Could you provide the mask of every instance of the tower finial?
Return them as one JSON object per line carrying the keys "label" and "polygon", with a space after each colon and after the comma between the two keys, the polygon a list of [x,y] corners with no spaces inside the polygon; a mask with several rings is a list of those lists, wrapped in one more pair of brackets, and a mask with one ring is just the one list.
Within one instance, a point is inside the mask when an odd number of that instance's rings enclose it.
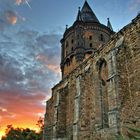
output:
{"label": "tower finial", "polygon": [[78,7],[78,14],[76,20],[78,21],[82,21],[81,12],[80,8],[81,10],[81,7]]}
{"label": "tower finial", "polygon": [[66,25],[66,31],[68,29],[68,25]]}
{"label": "tower finial", "polygon": [[80,12],[81,7],[79,5],[78,9]]}
{"label": "tower finial", "polygon": [[107,27],[112,31],[113,31],[112,24],[111,26],[110,20],[111,19],[107,18],[108,22],[107,20]]}

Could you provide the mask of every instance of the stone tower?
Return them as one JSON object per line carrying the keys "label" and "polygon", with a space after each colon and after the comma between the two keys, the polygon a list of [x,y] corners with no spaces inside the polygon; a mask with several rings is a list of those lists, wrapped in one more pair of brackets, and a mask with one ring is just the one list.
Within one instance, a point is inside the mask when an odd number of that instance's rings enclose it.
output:
{"label": "stone tower", "polygon": [[98,19],[95,14],[90,7],[87,1],[86,0],[81,10],[79,7],[76,20],[72,26],[68,28],[66,26],[66,30],[61,41],[62,46],[61,47],[61,67],[62,75],[63,79],[65,77],[71,72],[81,63],[102,46],[107,43],[110,38],[111,34],[112,36],[113,31],[112,27],[108,19],[108,25],[106,26],[100,23]]}
{"label": "stone tower", "polygon": [[61,60],[62,80],[52,88],[52,97],[46,102],[46,111],[44,121],[44,125],[43,140],[116,140],[121,133],[125,136],[125,139],[129,139],[130,134],[127,128],[140,128],[140,86],[139,82],[140,76],[140,14],[129,24],[116,33],[114,33],[110,22],[108,18],[107,26],[101,24],[87,2],[86,0],[81,10],[79,8],[76,20],[71,27],[67,27],[61,40],[62,48]]}

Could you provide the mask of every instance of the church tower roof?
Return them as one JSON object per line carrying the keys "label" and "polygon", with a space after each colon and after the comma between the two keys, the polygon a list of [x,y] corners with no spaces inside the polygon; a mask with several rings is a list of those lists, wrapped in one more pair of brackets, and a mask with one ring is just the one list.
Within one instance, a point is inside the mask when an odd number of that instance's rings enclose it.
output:
{"label": "church tower roof", "polygon": [[99,23],[99,21],[95,14],[92,10],[87,1],[88,0],[86,0],[81,10],[81,16],[83,21],[86,22],[95,22]]}

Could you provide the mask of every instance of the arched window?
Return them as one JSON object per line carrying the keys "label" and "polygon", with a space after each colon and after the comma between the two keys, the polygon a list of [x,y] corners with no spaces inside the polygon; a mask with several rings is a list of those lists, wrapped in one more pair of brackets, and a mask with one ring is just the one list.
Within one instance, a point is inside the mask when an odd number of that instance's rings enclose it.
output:
{"label": "arched window", "polygon": [[72,45],[74,42],[73,38],[71,41]]}
{"label": "arched window", "polygon": [[65,56],[69,55],[68,54],[68,51],[66,50]]}
{"label": "arched window", "polygon": [[108,76],[108,69],[106,60],[102,58],[101,57],[97,63],[98,70],[99,84],[99,90],[100,88],[99,92],[101,109],[101,121],[102,121],[101,125],[103,125],[100,127],[104,128],[107,128],[109,126],[108,119],[108,113],[109,109],[108,100],[108,92],[107,88],[108,88],[107,82]]}
{"label": "arched window", "polygon": [[70,59],[68,58],[67,57],[66,62],[67,66],[70,66]]}
{"label": "arched window", "polygon": [[92,40],[92,36],[90,34],[89,39],[90,40]]}
{"label": "arched window", "polygon": [[71,50],[72,51],[75,49],[72,47]]}
{"label": "arched window", "polygon": [[92,43],[90,43],[89,46],[92,47],[93,47]]}
{"label": "arched window", "polygon": [[105,41],[105,39],[103,35],[104,34],[100,34],[99,40],[101,41]]}
{"label": "arched window", "polygon": [[69,44],[67,40],[66,43],[66,49],[69,45]]}

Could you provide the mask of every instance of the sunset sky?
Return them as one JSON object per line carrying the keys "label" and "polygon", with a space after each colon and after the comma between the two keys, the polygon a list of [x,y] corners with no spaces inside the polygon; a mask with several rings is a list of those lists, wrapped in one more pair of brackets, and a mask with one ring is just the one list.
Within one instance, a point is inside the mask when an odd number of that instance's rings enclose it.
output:
{"label": "sunset sky", "polygon": [[[45,102],[51,95],[51,88],[60,80],[61,76],[59,67],[60,61],[60,45],[59,41],[61,38],[65,29],[65,25],[67,24],[70,26],[74,21],[77,15],[78,7],[83,5],[84,0],[0,0],[0,138],[3,133],[8,123],[18,127],[29,127],[36,130],[36,123],[39,117],[45,113]],[[140,0],[88,0],[88,2],[96,14],[101,23],[105,24],[107,23],[107,19],[109,16],[114,30],[117,31],[127,24],[137,15],[140,10]]]}

